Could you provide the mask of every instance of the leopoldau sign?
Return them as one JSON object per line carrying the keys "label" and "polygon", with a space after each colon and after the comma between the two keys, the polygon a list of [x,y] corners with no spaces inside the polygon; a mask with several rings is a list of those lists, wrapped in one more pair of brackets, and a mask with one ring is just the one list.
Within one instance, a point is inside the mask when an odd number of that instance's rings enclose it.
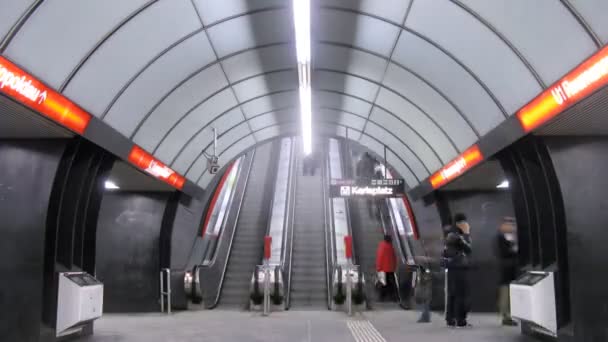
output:
{"label": "leopoldau sign", "polygon": [[330,183],[330,197],[334,198],[338,197],[347,198],[380,198],[401,197],[405,195],[404,181],[401,179],[378,179],[363,181],[336,179],[332,179]]}

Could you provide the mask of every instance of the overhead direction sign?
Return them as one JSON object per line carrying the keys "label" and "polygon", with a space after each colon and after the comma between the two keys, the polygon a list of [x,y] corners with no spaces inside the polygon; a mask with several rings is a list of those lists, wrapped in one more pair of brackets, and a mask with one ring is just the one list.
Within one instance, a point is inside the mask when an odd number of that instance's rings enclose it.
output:
{"label": "overhead direction sign", "polygon": [[330,197],[335,198],[339,197],[346,198],[378,198],[401,197],[405,195],[404,179],[374,179],[368,180],[332,179],[330,183]]}

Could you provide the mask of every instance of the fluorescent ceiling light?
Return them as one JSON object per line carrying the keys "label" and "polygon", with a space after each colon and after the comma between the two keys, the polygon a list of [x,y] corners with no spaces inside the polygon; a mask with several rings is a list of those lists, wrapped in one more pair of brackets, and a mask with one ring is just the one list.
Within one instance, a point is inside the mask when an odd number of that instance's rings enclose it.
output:
{"label": "fluorescent ceiling light", "polygon": [[294,22],[296,39],[297,61],[303,64],[309,63],[311,58],[310,37],[310,0],[293,0]]}
{"label": "fluorescent ceiling light", "polygon": [[120,189],[120,187],[116,185],[113,181],[107,180],[109,181],[105,181],[105,189],[109,189],[113,190],[114,189]]}
{"label": "fluorescent ceiling light", "polygon": [[303,146],[304,153],[307,155],[312,152],[312,109],[311,86],[311,75],[310,68],[311,54],[310,15],[310,0],[293,0],[293,8],[296,43],[299,83],[300,110],[302,130]]}
{"label": "fluorescent ceiling light", "polygon": [[495,187],[500,188],[509,188],[509,181],[507,180],[505,180],[503,181]]}

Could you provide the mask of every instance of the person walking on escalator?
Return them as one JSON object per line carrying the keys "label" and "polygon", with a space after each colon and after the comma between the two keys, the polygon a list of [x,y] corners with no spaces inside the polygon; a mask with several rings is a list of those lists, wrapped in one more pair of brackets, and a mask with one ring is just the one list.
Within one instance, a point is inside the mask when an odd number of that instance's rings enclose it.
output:
{"label": "person walking on escalator", "polygon": [[385,279],[384,283],[380,280],[381,285],[380,288],[380,300],[384,301],[389,295],[393,297],[396,290],[395,276],[394,274],[396,267],[396,257],[392,242],[392,237],[389,235],[384,235],[383,239],[378,245],[376,257],[376,268],[378,279]]}
{"label": "person walking on escalator", "polygon": [[449,327],[469,327],[467,320],[467,316],[469,309],[469,297],[468,270],[470,266],[469,256],[472,251],[472,242],[470,236],[470,227],[464,214],[459,213],[454,216],[455,224],[448,233],[445,240],[445,245],[443,255],[445,265],[447,269],[448,285],[448,293],[446,313],[446,322]]}
{"label": "person walking on escalator", "polygon": [[499,311],[502,317],[502,324],[506,326],[515,326],[518,324],[512,318],[510,314],[510,301],[509,284],[516,279],[518,250],[517,245],[515,220],[511,217],[505,217],[499,228],[499,233],[496,240],[496,248],[499,260],[500,270],[500,278],[498,303]]}

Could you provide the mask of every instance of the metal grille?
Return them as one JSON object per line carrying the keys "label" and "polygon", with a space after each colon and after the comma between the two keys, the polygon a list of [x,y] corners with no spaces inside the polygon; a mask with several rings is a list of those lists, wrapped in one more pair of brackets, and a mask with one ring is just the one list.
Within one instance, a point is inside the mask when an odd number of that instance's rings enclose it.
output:
{"label": "metal grille", "polygon": [[73,136],[71,132],[46,119],[35,112],[16,102],[3,95],[0,95],[0,138],[65,138]]}

